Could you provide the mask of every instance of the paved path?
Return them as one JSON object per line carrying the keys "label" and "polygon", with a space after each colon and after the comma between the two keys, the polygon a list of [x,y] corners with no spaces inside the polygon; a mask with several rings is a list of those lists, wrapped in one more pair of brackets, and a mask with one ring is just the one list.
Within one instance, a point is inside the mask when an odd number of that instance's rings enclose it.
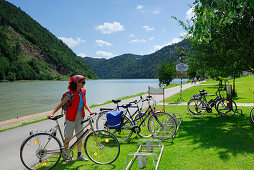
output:
{"label": "paved path", "polygon": [[[2,132],[0,132],[0,170],[17,170],[24,169],[24,167],[21,162],[20,160],[19,153],[20,146],[22,142],[25,138],[29,136],[29,132],[32,130],[36,129],[41,130],[50,130],[50,128],[55,126],[55,125],[54,121],[48,120],[44,120],[46,121],[43,121],[24,126]],[[38,120],[42,117],[44,118],[49,113],[47,112],[43,113],[42,113],[35,115],[29,116],[24,118],[20,118],[19,120],[14,119],[16,120],[9,121],[10,126],[14,126],[24,123],[22,122],[27,122],[37,118]],[[168,88],[170,89],[165,89],[165,98],[167,98],[179,92],[181,87],[177,86],[179,87]],[[107,107],[111,108],[116,106],[112,103],[101,106],[90,109],[96,112],[99,112],[99,108],[103,107]],[[199,83],[195,84],[189,84],[191,83],[183,85],[183,90],[191,87],[199,85]],[[123,99],[122,103],[127,103],[134,100],[138,100],[139,96],[128,99],[124,100]],[[162,101],[162,96],[160,95],[156,95],[158,96],[153,96],[153,97],[157,102]],[[59,121],[62,126],[63,124],[64,119],[60,119]],[[8,127],[8,123],[5,122],[4,127]]]}

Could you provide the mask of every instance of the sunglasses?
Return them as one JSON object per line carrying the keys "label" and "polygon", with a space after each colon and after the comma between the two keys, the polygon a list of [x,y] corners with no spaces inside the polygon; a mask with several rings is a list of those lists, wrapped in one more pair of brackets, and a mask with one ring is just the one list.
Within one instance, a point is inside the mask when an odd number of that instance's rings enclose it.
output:
{"label": "sunglasses", "polygon": [[80,81],[80,83],[85,84],[86,84],[86,81]]}

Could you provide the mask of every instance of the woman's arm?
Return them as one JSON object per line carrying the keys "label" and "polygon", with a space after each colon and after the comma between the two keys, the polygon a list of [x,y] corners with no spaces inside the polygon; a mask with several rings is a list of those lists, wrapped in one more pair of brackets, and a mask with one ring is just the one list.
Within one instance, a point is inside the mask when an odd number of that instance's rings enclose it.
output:
{"label": "woman's arm", "polygon": [[47,116],[48,118],[54,116],[54,115],[65,103],[69,100],[69,96],[66,95],[63,100],[59,103],[53,111]]}
{"label": "woman's arm", "polygon": [[86,101],[86,96],[84,96],[85,101],[84,102],[84,106],[90,114],[94,114],[96,112],[92,112],[89,107]]}

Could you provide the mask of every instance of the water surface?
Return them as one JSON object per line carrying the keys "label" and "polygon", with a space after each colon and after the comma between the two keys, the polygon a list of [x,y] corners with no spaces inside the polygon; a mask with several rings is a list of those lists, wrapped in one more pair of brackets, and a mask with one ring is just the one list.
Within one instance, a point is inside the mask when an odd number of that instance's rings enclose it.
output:
{"label": "water surface", "polygon": [[[15,82],[8,82],[0,83],[0,121],[11,119],[24,116],[48,111],[53,110],[60,101],[61,95],[67,91],[68,81],[19,81]],[[154,87],[158,87],[159,82],[158,79],[142,79],[110,80],[88,80],[84,87],[87,91],[87,99],[88,105],[96,104],[100,104],[110,100],[119,98],[121,97],[133,95],[144,92],[147,92],[149,86]],[[176,79],[171,83],[180,83],[180,79]],[[187,82],[184,79],[183,82]]]}

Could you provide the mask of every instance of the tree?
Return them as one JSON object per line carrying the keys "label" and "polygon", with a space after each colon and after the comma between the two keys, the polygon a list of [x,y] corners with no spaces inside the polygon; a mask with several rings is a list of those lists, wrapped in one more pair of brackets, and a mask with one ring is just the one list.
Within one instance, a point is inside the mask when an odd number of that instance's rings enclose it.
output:
{"label": "tree", "polygon": [[166,85],[166,86],[170,84],[170,83],[173,79],[175,75],[176,71],[175,69],[176,67],[175,62],[174,64],[172,60],[168,63],[165,62],[161,62],[161,63],[156,70],[158,71],[157,78],[158,76],[159,81],[159,85],[161,86]]}
{"label": "tree", "polygon": [[[253,51],[254,47],[254,0],[210,0],[206,1],[202,0],[195,0],[193,10],[195,15],[191,20],[189,25],[184,23],[183,21],[179,21],[182,26],[187,30],[190,36],[189,39],[193,48],[193,52],[191,58],[192,62],[198,64],[200,68],[208,71],[212,75],[216,77],[220,76],[225,77],[231,76],[234,78],[238,77],[242,71],[254,71],[254,55]],[[233,92],[235,92],[235,88],[233,88]]]}

